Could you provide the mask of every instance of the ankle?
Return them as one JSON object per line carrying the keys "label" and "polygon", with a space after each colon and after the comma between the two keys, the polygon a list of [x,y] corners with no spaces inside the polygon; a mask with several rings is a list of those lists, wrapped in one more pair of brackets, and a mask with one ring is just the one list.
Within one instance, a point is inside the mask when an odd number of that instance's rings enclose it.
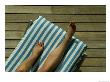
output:
{"label": "ankle", "polygon": [[73,38],[67,35],[65,37],[66,42],[67,41],[71,41],[71,38]]}

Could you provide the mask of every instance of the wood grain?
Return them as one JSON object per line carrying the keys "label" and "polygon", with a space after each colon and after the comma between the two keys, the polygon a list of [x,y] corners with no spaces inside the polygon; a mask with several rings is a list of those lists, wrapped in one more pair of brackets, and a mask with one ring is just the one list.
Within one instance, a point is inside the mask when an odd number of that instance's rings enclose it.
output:
{"label": "wood grain", "polygon": [[10,6],[6,5],[5,8],[6,13],[38,13],[53,14],[105,14],[106,12],[106,8],[105,10],[106,6],[102,5],[104,6],[84,6],[86,5],[82,6],[76,6],[78,5],[69,6],[13,6],[15,5],[11,6],[13,5]]}
{"label": "wood grain", "polygon": [[40,17],[40,15],[44,17],[48,20],[52,22],[68,22],[72,21],[77,22],[105,22],[106,21],[106,17],[105,16],[107,15],[55,15],[51,14],[53,15],[45,14],[6,14],[5,17],[6,15],[6,20],[5,18],[6,22],[28,22],[30,20],[34,20],[38,18],[39,15]]}
{"label": "wood grain", "polygon": [[83,72],[106,72],[106,71],[105,67],[80,67],[80,70]]}
{"label": "wood grain", "polygon": [[105,59],[106,55],[106,49],[87,49],[86,51],[87,57],[99,57],[97,58],[104,57]]}
{"label": "wood grain", "polygon": [[89,66],[87,67],[92,66],[106,66],[106,59],[104,58],[86,58],[82,64],[82,66]]}

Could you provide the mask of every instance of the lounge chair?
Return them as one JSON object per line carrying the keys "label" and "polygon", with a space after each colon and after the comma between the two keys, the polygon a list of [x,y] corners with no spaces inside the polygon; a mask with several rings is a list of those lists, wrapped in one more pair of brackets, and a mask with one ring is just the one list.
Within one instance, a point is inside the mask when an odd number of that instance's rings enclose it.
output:
{"label": "lounge chair", "polygon": [[[30,70],[30,72],[34,72],[35,71],[40,67],[41,67],[49,53],[57,47],[62,41],[63,40],[66,33],[66,31],[65,31],[58,26],[54,24],[49,21],[47,21],[44,17],[40,16],[39,15],[38,19],[37,19],[33,22],[32,23],[32,24],[27,27],[29,27],[25,33],[24,36],[18,44],[17,46],[10,56],[7,60],[6,62],[5,69],[8,72],[14,72],[19,65],[27,58],[31,55],[33,47],[34,47],[35,43],[39,41],[43,41],[45,43],[44,48],[44,50],[42,54],[36,62],[32,67]],[[77,68],[79,68],[79,62],[83,59],[85,50],[86,50],[87,46],[84,42],[78,39],[77,37],[73,36],[71,41],[64,53],[64,56],[62,60],[54,71],[57,72],[67,72],[76,71]]]}

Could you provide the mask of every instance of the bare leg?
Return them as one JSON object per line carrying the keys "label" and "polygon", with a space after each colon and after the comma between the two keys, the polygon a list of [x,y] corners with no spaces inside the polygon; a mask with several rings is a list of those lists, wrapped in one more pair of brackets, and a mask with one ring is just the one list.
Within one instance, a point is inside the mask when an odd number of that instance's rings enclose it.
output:
{"label": "bare leg", "polygon": [[43,65],[38,71],[38,72],[42,72],[51,71],[56,68],[56,67],[59,63],[61,59],[63,56],[65,50],[68,45],[68,44],[71,40],[72,36],[75,32],[76,31],[76,27],[74,23],[70,23],[69,27],[68,28],[67,33],[64,40],[63,41],[55,50],[50,53]]}
{"label": "bare leg", "polygon": [[16,70],[16,72],[25,72],[29,71],[29,70],[33,64],[34,64],[36,60],[40,55],[43,50],[43,43],[39,42],[41,43],[37,43],[33,49],[32,55],[25,60]]}

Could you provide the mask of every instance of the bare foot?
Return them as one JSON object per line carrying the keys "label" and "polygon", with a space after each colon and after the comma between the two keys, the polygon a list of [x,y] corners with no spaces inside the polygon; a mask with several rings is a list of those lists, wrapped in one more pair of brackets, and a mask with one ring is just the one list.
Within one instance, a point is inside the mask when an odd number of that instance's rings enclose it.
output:
{"label": "bare foot", "polygon": [[71,39],[76,30],[76,26],[74,22],[71,22],[69,25],[66,36],[64,37],[68,40],[72,40]]}
{"label": "bare foot", "polygon": [[44,43],[42,42],[37,42],[37,43],[33,49],[32,54],[36,55],[41,53],[42,52],[44,47]]}
{"label": "bare foot", "polygon": [[29,70],[32,66],[36,60],[40,55],[40,54],[43,50],[44,44],[41,42],[37,42],[37,43],[33,49],[32,55],[26,59],[23,63],[22,62],[20,66],[17,66],[19,67],[15,70],[18,72],[24,72],[29,71]]}

